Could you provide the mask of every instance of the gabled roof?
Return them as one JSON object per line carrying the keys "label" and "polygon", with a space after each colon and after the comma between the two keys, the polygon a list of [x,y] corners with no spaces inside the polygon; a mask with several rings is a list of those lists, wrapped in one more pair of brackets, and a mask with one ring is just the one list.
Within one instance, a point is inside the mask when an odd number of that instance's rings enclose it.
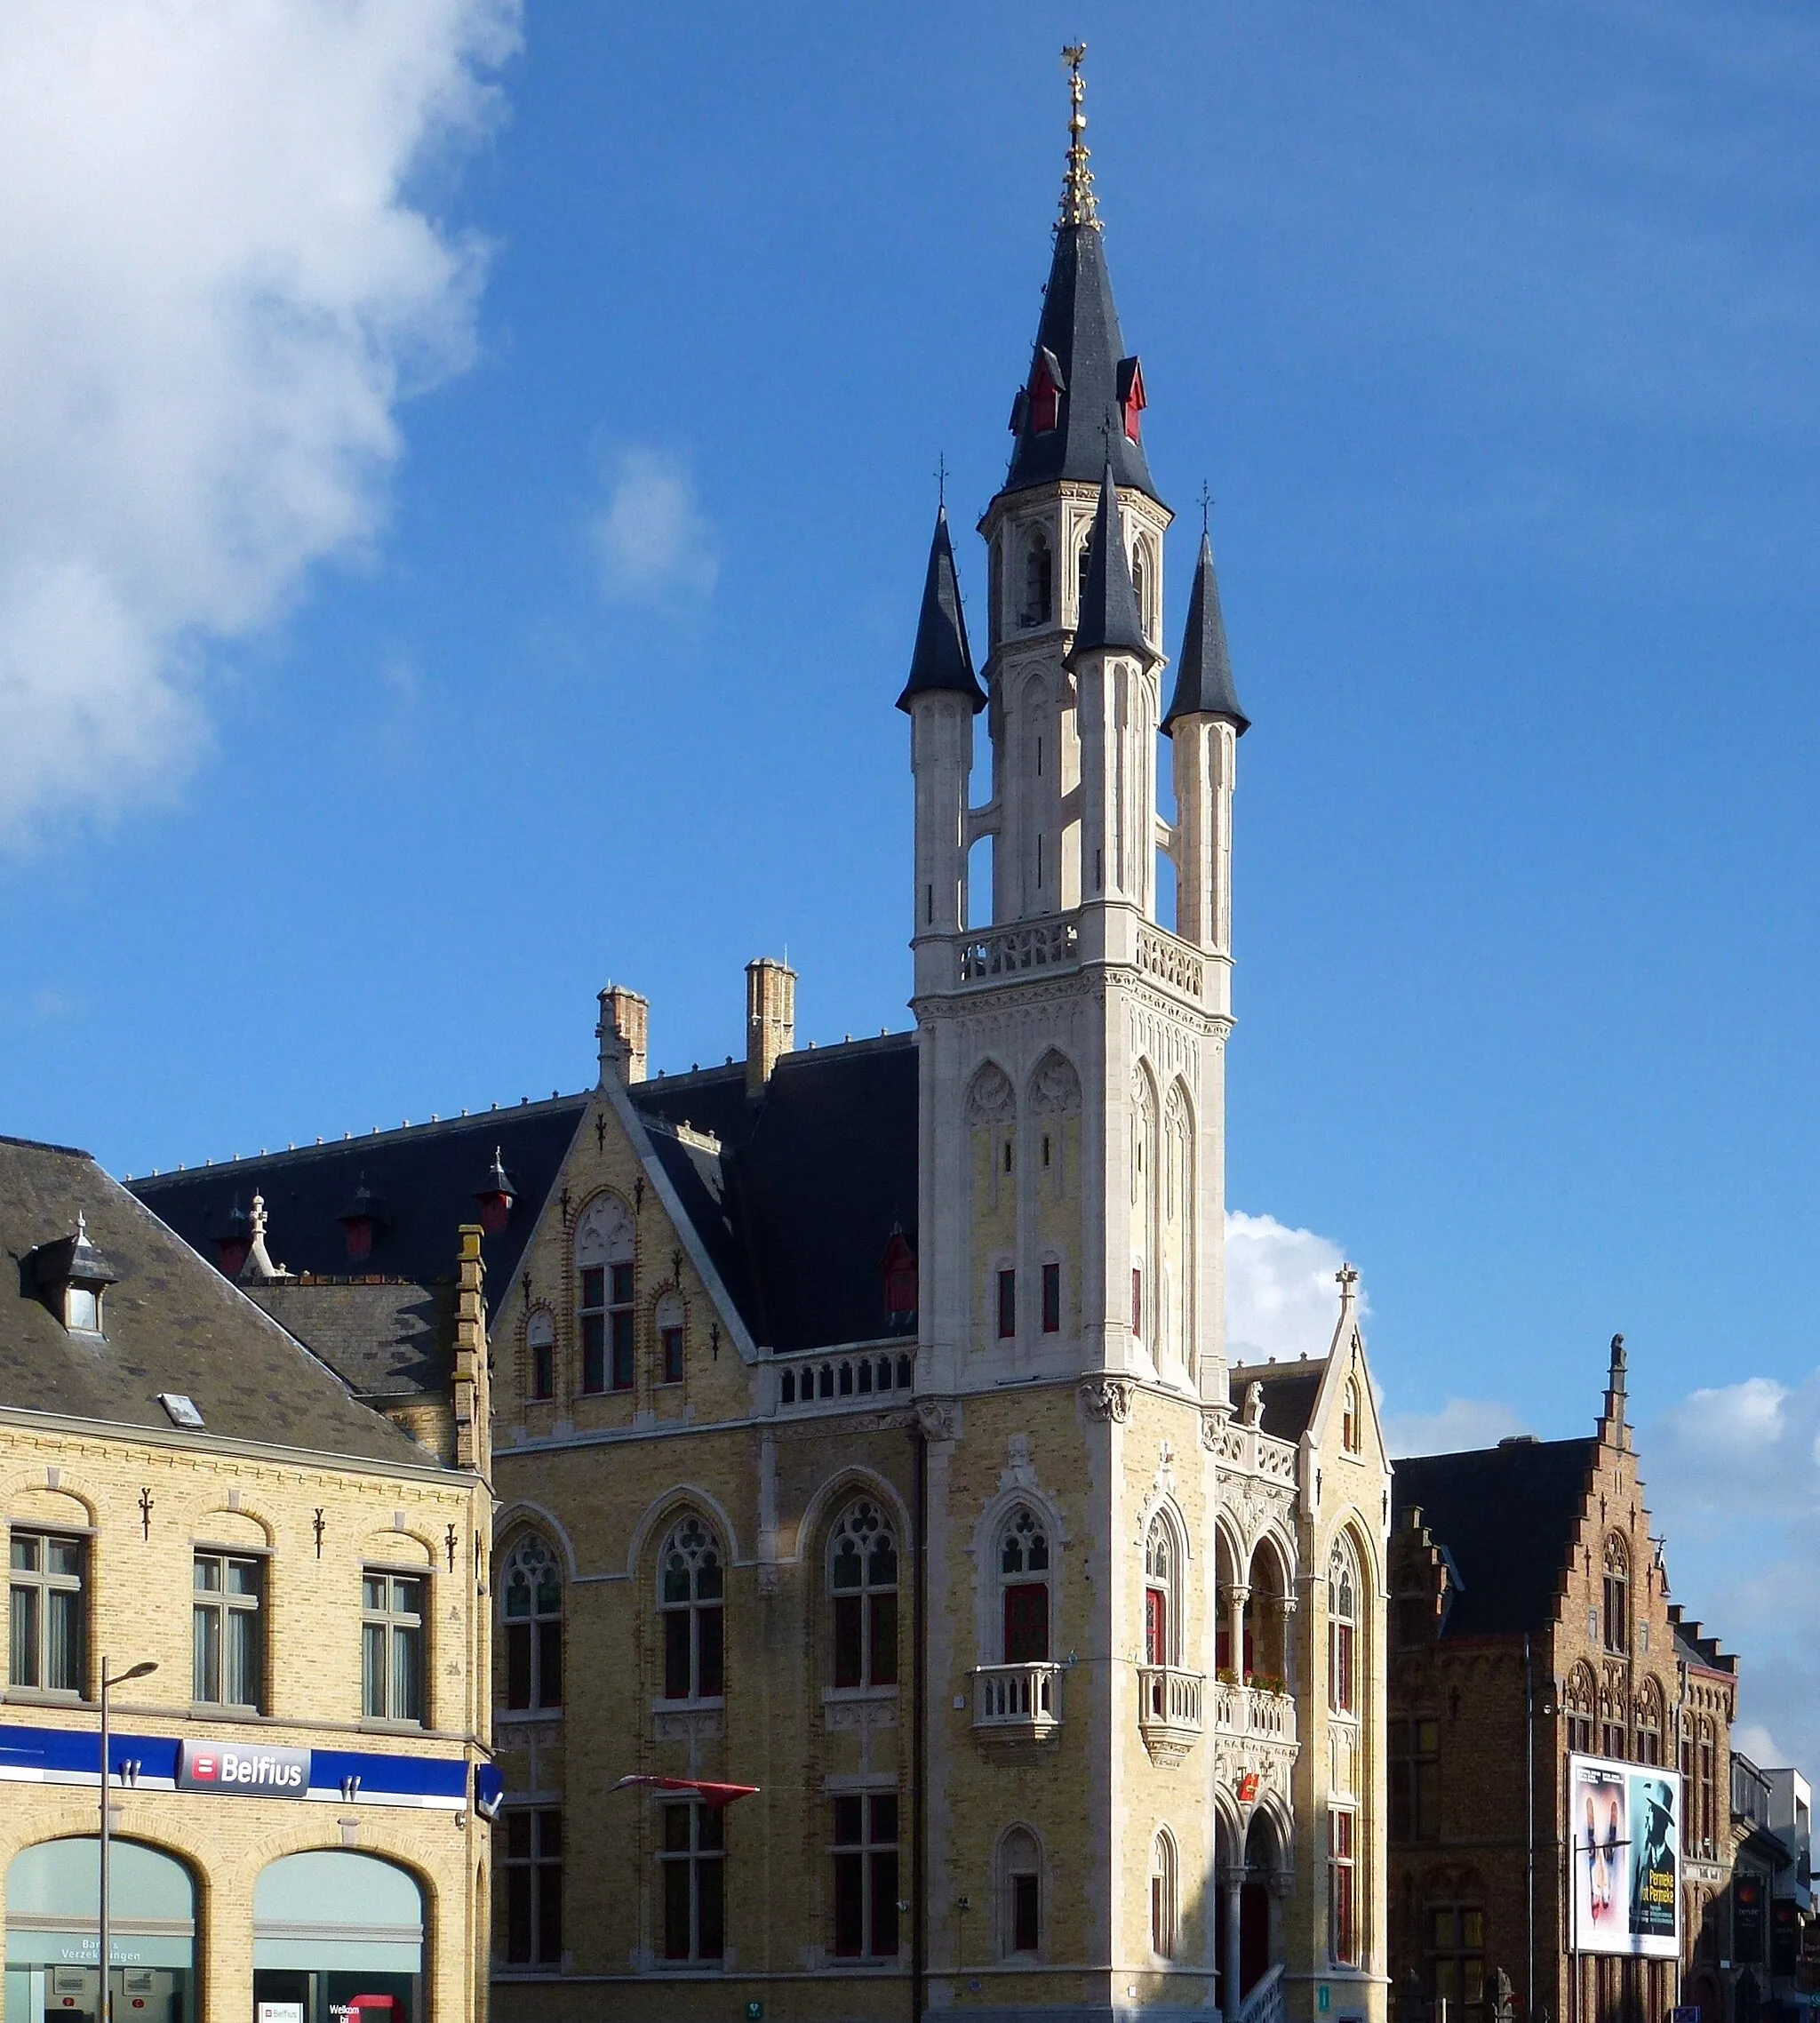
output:
{"label": "gabled roof", "polygon": [[970,654],[946,509],[939,509],[930,548],[909,676],[896,706],[908,712],[913,697],[930,692],[952,692],[965,695],[976,713],[986,706],[986,697],[977,678]]}
{"label": "gabled roof", "polygon": [[247,1296],[324,1362],[363,1399],[390,1400],[446,1392],[452,1372],[453,1286],[448,1280],[438,1287],[391,1280],[320,1280],[295,1277],[244,1286]]}
{"label": "gabled roof", "polygon": [[118,1277],[105,1291],[101,1336],[71,1333],[29,1290],[16,1269],[0,1287],[0,1408],[60,1415],[182,1439],[159,1395],[187,1396],[201,1412],[204,1435],[409,1467],[435,1466],[434,1458],[385,1418],[357,1401],[337,1376],[297,1343],[84,1153],[0,1138],[0,1246],[13,1261],[75,1229],[79,1214]]}
{"label": "gabled roof", "polygon": [[1330,1359],[1325,1356],[1290,1363],[1230,1366],[1228,1373],[1229,1393],[1234,1411],[1242,1414],[1247,1392],[1253,1381],[1260,1385],[1264,1409],[1261,1428],[1268,1435],[1291,1442],[1299,1441],[1311,1422]]}
{"label": "gabled roof", "polygon": [[1236,697],[1209,540],[1204,530],[1193,583],[1173,697],[1161,727],[1167,732],[1177,718],[1193,715],[1207,715],[1229,719],[1241,736],[1250,724]]}
{"label": "gabled roof", "polygon": [[1082,592],[1075,632],[1065,663],[1071,669],[1083,653],[1100,649],[1151,654],[1145,636],[1122,530],[1122,518],[1111,462],[1104,465],[1100,495],[1090,539],[1086,578]]}
{"label": "gabled roof", "polygon": [[479,1220],[475,1194],[487,1186],[496,1148],[518,1189],[506,1227],[483,1239],[488,1313],[496,1311],[587,1106],[587,1095],[575,1095],[456,1119],[134,1180],[131,1189],[212,1263],[216,1242],[237,1201],[243,1211],[255,1191],[264,1197],[272,1258],[292,1273],[332,1278],[350,1273],[347,1237],[341,1220],[362,1186],[381,1204],[370,1250],[354,1269],[427,1287],[454,1278],[458,1227]]}
{"label": "gabled roof", "polygon": [[1460,1579],[1441,1631],[1445,1638],[1538,1634],[1553,1623],[1562,1578],[1577,1534],[1599,1443],[1593,1437],[1549,1442],[1518,1440],[1489,1449],[1397,1460],[1393,1483],[1393,1523],[1401,1530],[1415,1508],[1435,1545],[1447,1550]]}
{"label": "gabled roof", "polygon": [[885,1307],[882,1260],[895,1227],[915,1245],[917,1206],[918,1051],[914,1033],[781,1055],[759,1100],[747,1099],[744,1066],[635,1083],[627,1093],[648,1128],[655,1152],[756,1343],[779,1352],[881,1339],[895,1331]]}
{"label": "gabled roof", "polygon": [[1102,231],[1097,224],[1064,224],[1057,228],[1050,275],[1026,389],[1034,384],[1046,352],[1060,388],[1055,428],[1038,434],[1034,404],[1026,394],[1018,401],[1012,421],[1017,436],[1003,490],[1008,493],[1064,479],[1092,483],[1110,456],[1117,483],[1157,498],[1142,444],[1126,436],[1120,393],[1122,364],[1135,364],[1126,357],[1105,256]]}

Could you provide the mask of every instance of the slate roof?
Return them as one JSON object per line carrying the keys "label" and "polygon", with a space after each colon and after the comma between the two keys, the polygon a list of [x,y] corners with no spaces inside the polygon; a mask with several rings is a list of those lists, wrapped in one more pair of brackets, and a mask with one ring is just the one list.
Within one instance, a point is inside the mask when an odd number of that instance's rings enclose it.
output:
{"label": "slate roof", "polygon": [[[755,1341],[779,1353],[882,1338],[890,1333],[881,1264],[894,1227],[916,1243],[918,1163],[917,1047],[914,1033],[781,1055],[761,1099],[747,1101],[743,1066],[633,1084],[632,1103],[651,1126],[654,1148]],[[721,1140],[718,1155],[688,1144],[674,1129],[684,1123]]]}
{"label": "slate roof", "polygon": [[[0,1284],[0,1406],[154,1430],[165,1442],[196,1437],[174,1427],[157,1397],[161,1392],[186,1395],[202,1412],[207,1435],[402,1465],[432,1466],[432,1458],[387,1419],[355,1400],[337,1376],[305,1351],[83,1151],[0,1137],[0,1245],[16,1267]],[[29,1289],[16,1260],[73,1231],[79,1213],[117,1277],[104,1294],[102,1337],[72,1333]]]}
{"label": "slate roof", "polygon": [[295,1279],[243,1285],[246,1295],[319,1356],[363,1398],[388,1400],[447,1393],[452,1365],[452,1278],[435,1287],[400,1281]]}
{"label": "slate roof", "polygon": [[1080,656],[1088,651],[1107,648],[1148,654],[1122,531],[1122,518],[1110,461],[1103,467],[1100,495],[1090,539],[1086,580],[1082,592],[1076,628],[1066,663],[1072,669]]}
{"label": "slate roof", "polygon": [[[335,1278],[355,1270],[427,1287],[453,1280],[459,1227],[479,1219],[475,1195],[486,1184],[496,1146],[515,1188],[515,1200],[505,1228],[483,1239],[489,1312],[496,1311],[588,1103],[583,1094],[134,1180],[131,1189],[212,1263],[217,1257],[216,1243],[236,1202],[243,1211],[256,1191],[264,1197],[268,1221],[267,1247],[274,1259],[293,1273]],[[379,1211],[369,1256],[350,1261],[341,1218],[363,1184],[377,1200]]]}
{"label": "slate roof", "polygon": [[1241,736],[1250,724],[1236,697],[1209,540],[1204,530],[1189,603],[1174,693],[1161,727],[1167,732],[1177,718],[1199,713],[1227,718]]}
{"label": "slate roof", "polygon": [[1579,1522],[1599,1443],[1592,1437],[1550,1442],[1517,1441],[1493,1448],[1397,1460],[1393,1483],[1393,1523],[1401,1528],[1413,1507],[1437,1546],[1445,1547],[1461,1580],[1442,1627],[1444,1638],[1496,1636],[1541,1632],[1553,1621],[1560,1584]]}
{"label": "slate roof", "polygon": [[[1026,394],[1018,402],[1013,424],[1017,436],[1003,490],[1008,493],[1062,479],[1096,483],[1110,452],[1117,483],[1157,497],[1142,444],[1125,436],[1119,393],[1119,369],[1126,356],[1106,260],[1102,232],[1096,224],[1066,224],[1058,228]],[[1033,428],[1033,404],[1027,394],[1045,350],[1059,365],[1061,389],[1055,428],[1040,434]]]}
{"label": "slate roof", "polygon": [[1257,1381],[1263,1388],[1264,1412],[1261,1430],[1276,1438],[1297,1442],[1309,1425],[1328,1367],[1328,1357],[1290,1363],[1229,1366],[1228,1390],[1235,1411],[1242,1414],[1246,1393],[1251,1381]]}
{"label": "slate roof", "polygon": [[896,705],[907,712],[913,697],[927,692],[953,692],[967,696],[975,713],[985,707],[986,697],[977,678],[967,638],[964,615],[945,507],[938,513],[930,548],[909,676]]}
{"label": "slate roof", "polygon": [[[627,1093],[651,1135],[653,1151],[754,1341],[782,1353],[890,1335],[881,1263],[894,1227],[917,1242],[917,1050],[914,1033],[783,1054],[762,1098],[747,1099],[744,1064],[635,1083]],[[291,1271],[342,1283],[247,1288],[364,1395],[425,1380],[433,1305],[453,1276],[457,1227],[476,1219],[475,1195],[498,1144],[517,1191],[507,1227],[483,1239],[490,1314],[496,1312],[592,1096],[588,1094],[135,1182],[132,1188],[209,1259],[237,1195],[243,1208],[256,1188],[267,1203],[271,1256]],[[384,1211],[366,1264],[390,1286],[353,1283],[340,1217],[363,1181]]]}

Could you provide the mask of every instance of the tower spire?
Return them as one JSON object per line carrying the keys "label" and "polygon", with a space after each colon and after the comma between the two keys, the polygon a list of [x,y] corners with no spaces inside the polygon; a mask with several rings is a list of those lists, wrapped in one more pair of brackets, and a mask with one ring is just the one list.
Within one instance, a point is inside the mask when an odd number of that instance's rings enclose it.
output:
{"label": "tower spire", "polygon": [[1082,139],[1087,122],[1082,108],[1085,87],[1081,68],[1087,46],[1084,41],[1063,47],[1062,55],[1070,70],[1071,114],[1069,123],[1070,139],[1059,217],[1060,226],[1086,226],[1100,229],[1091,171],[1087,166],[1090,153]]}

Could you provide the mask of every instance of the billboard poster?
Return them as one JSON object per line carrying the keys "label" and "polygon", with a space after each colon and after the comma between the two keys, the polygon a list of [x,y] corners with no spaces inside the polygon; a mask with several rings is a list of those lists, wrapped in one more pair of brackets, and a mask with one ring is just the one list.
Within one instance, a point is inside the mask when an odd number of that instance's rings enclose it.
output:
{"label": "billboard poster", "polygon": [[1680,1779],[1674,1773],[1654,1767],[1575,1755],[1569,1764],[1569,1821],[1572,1839],[1574,1947],[1582,1953],[1674,1959],[1680,1952]]}

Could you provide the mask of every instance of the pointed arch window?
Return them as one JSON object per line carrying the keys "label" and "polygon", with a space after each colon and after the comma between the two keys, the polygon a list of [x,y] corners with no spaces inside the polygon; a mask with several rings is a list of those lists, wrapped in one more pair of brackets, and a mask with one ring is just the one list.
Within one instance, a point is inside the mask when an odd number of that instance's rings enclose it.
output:
{"label": "pointed arch window", "polygon": [[1356,1657],[1357,1653],[1358,1603],[1357,1580],[1352,1557],[1343,1542],[1335,1547],[1329,1564],[1329,1706],[1334,1712],[1353,1715],[1357,1710]]}
{"label": "pointed arch window", "polygon": [[1020,1504],[1010,1515],[1001,1531],[998,1555],[1002,1596],[1002,1660],[1005,1664],[1047,1663],[1050,1656],[1050,1548],[1045,1528],[1029,1507]]}
{"label": "pointed arch window", "polygon": [[1636,1702],[1636,1760],[1643,1764],[1656,1766],[1661,1764],[1664,1720],[1664,1695],[1656,1680],[1651,1678],[1645,1681]]}
{"label": "pointed arch window", "polygon": [[530,1395],[533,1400],[547,1400],[555,1395],[555,1328],[553,1315],[546,1309],[539,1309],[531,1315],[527,1323],[525,1338],[529,1366]]}
{"label": "pointed arch window", "polygon": [[1177,1851],[1172,1836],[1166,1827],[1158,1832],[1153,1843],[1150,1879],[1152,1951],[1159,1958],[1170,1959],[1175,1956],[1177,1939]]}
{"label": "pointed arch window", "polygon": [[1000,1926],[999,1948],[1002,1958],[1032,1960],[1040,1954],[1042,1942],[1042,1853],[1036,1836],[1027,1827],[1016,1827],[1004,1833],[997,1856],[997,1895]]}
{"label": "pointed arch window", "polygon": [[556,1557],[543,1537],[529,1531],[515,1546],[503,1568],[500,1587],[506,1660],[506,1707],[510,1712],[555,1708],[563,1706],[563,1586]]}
{"label": "pointed arch window", "polygon": [[1090,537],[1082,542],[1077,554],[1076,583],[1075,588],[1077,618],[1085,604],[1090,562]]}
{"label": "pointed arch window", "polygon": [[1613,1653],[1624,1654],[1629,1649],[1629,1552],[1623,1536],[1614,1531],[1606,1539],[1603,1556],[1603,1603],[1602,1620],[1604,1649]]}
{"label": "pointed arch window", "polygon": [[653,1316],[659,1353],[659,1382],[667,1385],[682,1384],[684,1375],[684,1305],[679,1294],[673,1291],[663,1295],[658,1301]]}
{"label": "pointed arch window", "polygon": [[1575,1666],[1569,1676],[1565,1696],[1569,1749],[1582,1754],[1591,1754],[1593,1744],[1593,1715],[1597,1697],[1596,1683],[1590,1667],[1583,1661]]}
{"label": "pointed arch window", "polygon": [[875,1499],[861,1498],[847,1505],[830,1539],[827,1570],[833,1622],[833,1683],[836,1690],[894,1685],[898,1683],[898,1555],[893,1529]]}
{"label": "pointed arch window", "polygon": [[677,1522],[666,1540],[659,1556],[659,1611],[663,1644],[663,1698],[669,1699],[712,1699],[722,1697],[724,1660],[724,1561],[718,1539],[702,1519],[690,1513]]}
{"label": "pointed arch window", "polygon": [[1356,1378],[1348,1376],[1343,1395],[1342,1432],[1342,1445],[1345,1452],[1357,1455],[1361,1450],[1361,1395]]}
{"label": "pointed arch window", "polygon": [[1019,623],[1026,628],[1050,623],[1053,605],[1053,572],[1050,548],[1044,530],[1039,526],[1030,529],[1024,551],[1024,597]]}
{"label": "pointed arch window", "polygon": [[1130,566],[1136,604],[1141,626],[1146,634],[1152,629],[1149,618],[1149,609],[1146,596],[1148,580],[1145,545],[1139,541],[1132,551]]}
{"label": "pointed arch window", "polygon": [[607,1195],[594,1203],[581,1219],[575,1235],[576,1311],[581,1350],[581,1389],[586,1393],[631,1389],[634,1380],[635,1231],[630,1210],[617,1195]]}
{"label": "pointed arch window", "polygon": [[1178,1601],[1181,1590],[1179,1555],[1172,1528],[1161,1512],[1157,1513],[1150,1525],[1145,1549],[1145,1659],[1151,1667],[1170,1667],[1178,1663],[1182,1640]]}

